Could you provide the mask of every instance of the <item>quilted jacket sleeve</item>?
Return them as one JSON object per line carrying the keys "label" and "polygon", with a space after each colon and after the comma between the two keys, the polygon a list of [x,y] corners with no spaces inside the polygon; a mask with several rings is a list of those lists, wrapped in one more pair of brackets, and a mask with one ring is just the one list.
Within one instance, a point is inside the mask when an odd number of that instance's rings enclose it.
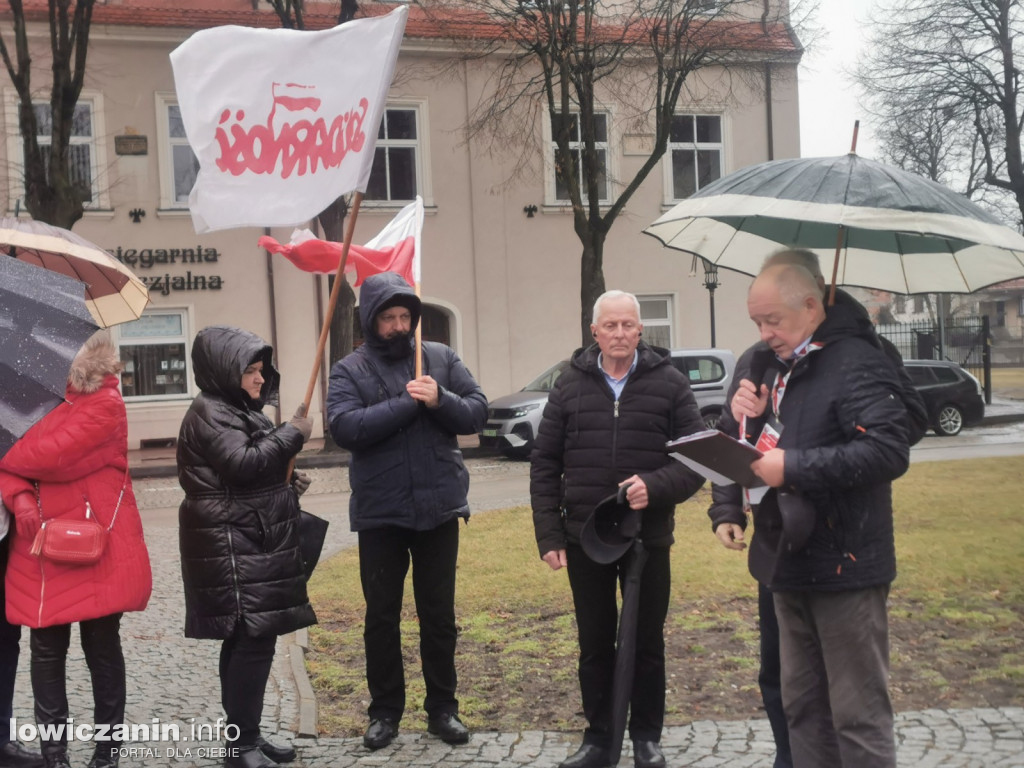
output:
{"label": "quilted jacket sleeve", "polygon": [[477,433],[486,421],[487,411],[487,399],[476,381],[454,351],[445,346],[446,368],[448,375],[448,387],[439,387],[439,403],[437,408],[428,410],[429,415],[444,429],[453,434],[467,435]]}
{"label": "quilted jacket sleeve", "polygon": [[403,390],[401,394],[369,404],[360,392],[351,356],[334,364],[331,372],[327,402],[328,421],[332,437],[338,445],[349,450],[362,450],[390,437],[413,422],[419,414],[419,403]]}
{"label": "quilted jacket sleeve", "polygon": [[[648,488],[649,501],[651,505],[679,504],[688,499],[704,485],[705,479],[700,475],[673,458],[660,468],[640,474]],[[679,385],[675,390],[672,406],[673,437],[688,435],[704,430],[705,426],[694,396],[688,384],[683,377],[679,375]]]}
{"label": "quilted jacket sleeve", "polygon": [[549,395],[531,456],[530,491],[536,537],[540,555],[566,548],[566,535],[562,519],[562,485],[563,463],[566,436],[563,415],[563,401],[564,389],[561,385],[573,377],[568,371],[561,378]]}

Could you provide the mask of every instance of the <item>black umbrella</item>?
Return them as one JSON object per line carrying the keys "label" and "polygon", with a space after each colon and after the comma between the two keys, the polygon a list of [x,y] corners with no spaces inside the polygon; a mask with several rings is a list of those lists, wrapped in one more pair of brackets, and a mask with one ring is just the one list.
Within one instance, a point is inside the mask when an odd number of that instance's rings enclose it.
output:
{"label": "black umbrella", "polygon": [[13,259],[0,256],[0,458],[32,426],[64,399],[70,364],[83,344],[98,328],[86,306],[84,284],[60,274]]}
{"label": "black umbrella", "polygon": [[625,495],[631,483],[620,487],[617,493],[601,501],[585,522],[581,535],[581,545],[588,556],[596,562],[608,564],[626,556],[628,560],[622,582],[622,604],[619,617],[612,691],[611,714],[612,740],[609,750],[609,763],[615,766],[620,759],[628,712],[633,689],[636,655],[636,633],[638,614],[640,580],[648,555],[639,537],[642,518],[641,511],[629,508]]}

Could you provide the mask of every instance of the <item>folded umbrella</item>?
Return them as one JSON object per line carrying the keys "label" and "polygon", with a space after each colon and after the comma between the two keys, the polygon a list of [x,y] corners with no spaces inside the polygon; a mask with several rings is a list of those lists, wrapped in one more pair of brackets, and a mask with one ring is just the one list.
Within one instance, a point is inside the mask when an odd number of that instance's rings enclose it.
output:
{"label": "folded umbrella", "polygon": [[85,303],[85,286],[76,280],[0,255],[0,458],[35,423],[63,401],[71,363],[84,342],[98,329]]}
{"label": "folded umbrella", "polygon": [[70,231],[37,221],[12,218],[0,218],[0,251],[19,260],[78,280],[86,284],[86,305],[98,325],[103,328],[138,319],[149,302],[148,290],[140,279],[128,268],[102,248]]}

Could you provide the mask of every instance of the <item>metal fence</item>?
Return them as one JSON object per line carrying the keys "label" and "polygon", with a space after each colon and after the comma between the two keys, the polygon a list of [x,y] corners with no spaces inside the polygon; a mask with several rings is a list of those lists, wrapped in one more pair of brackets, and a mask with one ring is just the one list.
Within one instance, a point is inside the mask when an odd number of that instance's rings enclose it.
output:
{"label": "metal fence", "polygon": [[954,361],[970,372],[982,382],[986,402],[991,404],[991,348],[989,319],[986,315],[949,318],[942,322],[922,321],[877,326],[877,332],[895,345],[904,359],[937,359]]}

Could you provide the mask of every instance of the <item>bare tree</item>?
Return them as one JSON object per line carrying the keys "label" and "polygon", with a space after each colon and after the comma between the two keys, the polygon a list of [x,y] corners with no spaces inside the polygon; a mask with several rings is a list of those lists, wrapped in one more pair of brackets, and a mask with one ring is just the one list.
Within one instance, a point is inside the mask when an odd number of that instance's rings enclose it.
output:
{"label": "bare tree", "polygon": [[[21,0],[7,0],[13,29],[12,48],[0,33],[0,56],[18,96],[18,119],[24,158],[25,205],[32,217],[40,221],[69,229],[82,217],[85,203],[89,198],[92,179],[75,178],[69,150],[77,105],[84,81],[94,0],[49,0],[45,15],[40,7],[25,9]],[[48,110],[37,110],[33,100],[32,63],[27,24],[38,21],[48,21],[52,76]],[[40,145],[40,128],[50,136],[50,143]]]}
{"label": "bare tree", "polygon": [[1024,33],[1024,14],[1020,0],[890,0],[872,24],[868,54],[858,70],[857,79],[866,94],[878,127],[883,150],[891,162],[951,186],[998,210],[1008,196],[1014,203],[1011,217],[1019,226],[1024,210],[1024,165],[1021,148],[1022,128],[1021,78],[1018,41]]}
{"label": "bare tree", "polygon": [[[763,6],[741,0],[466,0],[422,0],[426,12],[460,45],[466,46],[465,22],[471,21],[491,31],[474,37],[468,56],[487,57],[496,69],[483,97],[470,116],[469,135],[489,134],[502,151],[518,146],[526,157],[536,154],[537,118],[550,124],[558,195],[572,208],[574,230],[581,243],[580,328],[584,344],[590,339],[590,307],[605,288],[603,269],[605,239],[618,216],[666,152],[677,106],[684,97],[691,103],[700,88],[687,89],[688,80],[696,73],[720,66],[718,84],[730,93],[729,78],[749,78],[756,92],[762,87],[765,62],[781,59],[796,63],[800,49],[783,19],[770,16],[767,2],[761,18],[749,15]],[[609,124],[601,103],[609,99],[622,107],[633,130],[651,136],[639,169],[630,178],[610,179],[605,144]]]}

